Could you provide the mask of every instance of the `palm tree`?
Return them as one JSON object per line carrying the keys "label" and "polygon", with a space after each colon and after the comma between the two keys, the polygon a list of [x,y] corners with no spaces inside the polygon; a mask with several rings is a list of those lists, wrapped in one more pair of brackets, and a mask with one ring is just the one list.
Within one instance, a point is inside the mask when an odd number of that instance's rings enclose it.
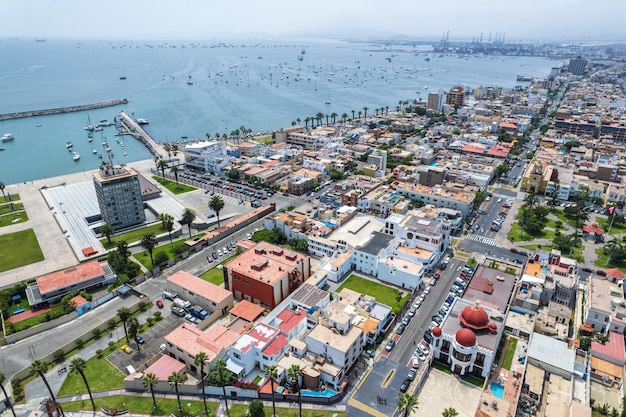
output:
{"label": "palm tree", "polygon": [[182,216],[181,223],[184,224],[188,225],[189,235],[190,239],[191,237],[191,226],[196,217],[196,212],[189,208],[185,208]]}
{"label": "palm tree", "polygon": [[328,127],[329,122],[328,124],[328,120],[330,116],[327,114],[324,115],[324,116],[326,120],[326,124]]}
{"label": "palm tree", "polygon": [[302,120],[298,117],[296,120],[298,124],[299,126],[301,122],[301,121]]}
{"label": "palm tree", "polygon": [[153,251],[155,247],[156,247],[158,243],[154,233],[149,232],[149,233],[144,234],[144,235],[141,240],[141,247],[148,251],[151,259],[152,266],[154,269]]}
{"label": "palm tree", "polygon": [[270,365],[265,368],[265,369],[264,373],[265,377],[269,379],[271,383],[272,396],[273,416],[276,416],[275,403],[274,387],[274,383],[278,377],[277,372],[277,367],[274,365]]}
{"label": "palm tree", "polygon": [[6,197],[4,191],[4,190],[6,186],[3,182],[0,181],[0,192],[2,193],[3,199],[6,203]]}
{"label": "palm tree", "polygon": [[227,365],[225,359],[219,359],[214,363],[213,371],[217,372],[223,392],[224,401],[225,401],[226,414],[228,415],[229,413],[228,409],[228,405],[225,387],[224,373],[227,369]]}
{"label": "palm tree", "polygon": [[173,372],[168,378],[168,383],[172,386],[174,387],[176,393],[178,404],[178,412],[182,412],[183,409],[181,404],[179,392],[178,385],[184,383],[185,379],[184,375],[182,373],[178,372]]}
{"label": "palm tree", "polygon": [[442,413],[442,417],[457,417],[459,414],[457,410],[451,407],[447,407]]}
{"label": "palm tree", "polygon": [[220,225],[219,212],[224,208],[225,204],[223,199],[219,195],[215,195],[210,201],[208,205],[208,207],[214,211],[216,215],[218,223],[218,228],[220,228]]}
{"label": "palm tree", "polygon": [[117,310],[117,314],[120,319],[121,322],[122,320],[125,336],[127,343],[129,342],[128,334],[127,329],[127,323],[129,319],[131,316],[131,312],[129,308],[125,307],[121,307]]}
{"label": "palm tree", "polygon": [[404,417],[408,417],[409,414],[417,409],[419,403],[417,398],[413,395],[409,393],[404,393],[399,397],[398,402],[398,408],[400,412],[404,411]]}
{"label": "palm tree", "polygon": [[321,122],[324,117],[324,114],[322,112],[318,112],[315,117],[318,122],[318,126],[321,125]]}
{"label": "palm tree", "polygon": [[6,402],[9,406],[13,415],[13,417],[16,417],[16,414],[14,410],[13,405],[10,401],[4,385],[6,379],[4,374],[0,371],[0,388],[2,391],[6,399]]}
{"label": "palm tree", "polygon": [[533,191],[526,196],[524,200],[527,206],[532,210],[536,209],[539,205],[539,200],[537,196]]}
{"label": "palm tree", "polygon": [[209,140],[211,139],[211,134],[207,132],[205,135],[206,139]]}
{"label": "palm tree", "polygon": [[83,358],[77,357],[71,360],[69,368],[70,372],[74,371],[79,373],[87,389],[89,395],[93,410],[94,412],[96,409],[96,405],[85,374],[84,372],[87,364]]}
{"label": "palm tree", "polygon": [[165,178],[165,173],[164,171],[167,166],[167,162],[165,160],[161,159],[160,159],[158,163],[158,167],[161,169],[162,173],[162,177]]}
{"label": "palm tree", "polygon": [[360,119],[362,115],[362,111],[359,110],[358,113],[358,118]]}
{"label": "palm tree", "polygon": [[163,228],[168,231],[168,235],[170,240],[170,244],[172,245],[172,240],[171,233],[173,229],[174,221],[174,217],[167,213],[160,213],[158,217],[160,221],[161,220]]}
{"label": "palm tree", "polygon": [[137,348],[137,349],[138,354],[141,350],[140,344],[137,339],[140,327],[138,319],[135,317],[128,319],[128,331],[130,338],[134,340],[136,342]]}
{"label": "palm tree", "polygon": [[174,165],[170,167],[170,172],[174,174],[176,183],[178,186],[178,174],[179,170],[178,166]]}
{"label": "palm tree", "polygon": [[121,257],[125,260],[127,260],[129,256],[128,245],[126,241],[122,239],[116,242],[117,250]]}
{"label": "palm tree", "polygon": [[342,122],[344,122],[345,124],[347,117],[348,119],[348,114],[344,112],[343,114],[342,112],[341,119],[342,117]]}
{"label": "palm tree", "polygon": [[40,360],[36,360],[31,363],[30,370],[35,373],[41,378],[48,390],[52,401],[56,402],[56,399],[50,386],[48,382],[45,377],[45,372],[47,372],[49,367],[48,363]]}
{"label": "palm tree", "polygon": [[201,351],[195,355],[194,360],[194,365],[199,368],[200,377],[200,381],[202,389],[202,397],[204,405],[204,409],[205,415],[209,413],[206,402],[205,384],[204,375],[204,366],[208,359],[208,356],[206,352]]}
{"label": "palm tree", "polygon": [[157,155],[153,157],[153,161],[155,162],[155,168],[158,169],[159,167],[159,163],[158,165],[160,158],[161,160],[160,156]]}
{"label": "palm tree", "polygon": [[110,246],[111,242],[111,237],[114,232],[114,230],[112,226],[108,224],[105,224],[100,227],[100,230],[101,236],[105,236],[107,238],[107,242]]}
{"label": "palm tree", "polygon": [[388,114],[388,110],[389,106],[385,106],[385,113]]}
{"label": "palm tree", "polygon": [[293,384],[294,380],[298,391],[299,413],[299,417],[302,417],[302,410],[301,393],[301,389],[299,379],[303,374],[303,372],[298,364],[292,364],[288,370],[288,374]]}
{"label": "palm tree", "polygon": [[364,114],[364,118],[367,118],[367,110],[368,110],[370,109],[366,106],[363,107]]}
{"label": "palm tree", "polygon": [[309,117],[307,117],[304,119],[305,123],[305,128],[308,128],[308,124],[310,120],[311,122],[311,118]]}
{"label": "palm tree", "polygon": [[351,110],[352,115],[352,119],[356,118],[355,117],[355,110]]}
{"label": "palm tree", "polygon": [[142,379],[142,385],[145,387],[149,387],[151,394],[153,402],[153,409],[156,409],[158,406],[156,402],[154,391],[154,386],[158,383],[158,379],[156,375],[152,373],[147,373]]}
{"label": "palm tree", "polygon": [[620,250],[620,252],[623,248],[622,244],[618,239],[614,238],[613,239],[605,243],[603,247],[604,254],[608,252],[607,262],[606,260],[605,267],[606,265],[607,267],[610,262],[612,256],[616,250]]}

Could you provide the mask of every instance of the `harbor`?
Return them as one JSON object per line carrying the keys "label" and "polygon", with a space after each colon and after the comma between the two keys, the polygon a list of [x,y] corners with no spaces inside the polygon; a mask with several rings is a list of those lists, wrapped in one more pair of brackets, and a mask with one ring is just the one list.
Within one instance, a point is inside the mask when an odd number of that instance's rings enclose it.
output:
{"label": "harbor", "polygon": [[52,115],[75,112],[85,111],[98,109],[107,107],[111,107],[129,103],[125,97],[121,99],[118,99],[95,103],[75,106],[47,109],[12,113],[0,114],[0,121],[10,120],[31,117]]}

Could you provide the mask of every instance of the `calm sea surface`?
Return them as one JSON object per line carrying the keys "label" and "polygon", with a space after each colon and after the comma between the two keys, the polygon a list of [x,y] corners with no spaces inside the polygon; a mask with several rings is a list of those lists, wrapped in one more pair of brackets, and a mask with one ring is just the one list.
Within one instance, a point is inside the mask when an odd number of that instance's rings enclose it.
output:
{"label": "calm sea surface", "polygon": [[[440,56],[423,51],[406,53],[384,51],[376,45],[335,42],[265,43],[167,42],[77,41],[51,39],[46,42],[2,39],[0,43],[0,114],[92,103],[126,97],[130,102],[126,105],[85,112],[29,118],[0,122],[0,135],[11,131],[16,140],[0,144],[0,181],[10,184],[97,168],[103,140],[108,141],[118,162],[131,162],[152,157],[142,145],[130,137],[123,138],[124,149],[114,139],[114,125],[95,133],[93,142],[89,143],[84,126],[106,119],[111,121],[121,110],[149,120],[146,130],[158,141],[203,138],[205,134],[228,133],[242,126],[258,131],[277,129],[320,112],[352,115],[368,107],[368,114],[381,107],[395,108],[399,100],[426,99],[429,91],[452,88],[457,85],[515,87],[517,75],[544,76],[559,62],[541,58]],[[70,140],[81,155],[80,160],[74,162],[65,145]]]}

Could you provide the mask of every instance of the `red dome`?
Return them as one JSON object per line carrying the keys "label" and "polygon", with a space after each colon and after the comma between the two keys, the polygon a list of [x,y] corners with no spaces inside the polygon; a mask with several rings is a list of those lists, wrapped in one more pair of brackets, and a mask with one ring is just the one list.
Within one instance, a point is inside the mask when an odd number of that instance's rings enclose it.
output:
{"label": "red dome", "polygon": [[432,331],[432,335],[435,337],[440,337],[442,333],[442,331],[440,327],[434,327]]}
{"label": "red dome", "polygon": [[489,317],[485,310],[478,305],[473,305],[471,306],[467,306],[461,313],[459,317],[462,324],[466,327],[475,330],[483,330],[488,328],[489,324]]}
{"label": "red dome", "polygon": [[465,347],[473,347],[476,343],[476,336],[472,330],[466,328],[462,328],[456,332],[455,338],[458,344]]}

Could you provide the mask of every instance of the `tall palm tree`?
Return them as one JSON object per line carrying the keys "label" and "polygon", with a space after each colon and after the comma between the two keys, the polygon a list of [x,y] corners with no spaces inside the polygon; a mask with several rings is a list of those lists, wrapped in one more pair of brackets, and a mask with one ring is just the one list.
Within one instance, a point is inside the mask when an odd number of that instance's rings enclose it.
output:
{"label": "tall palm tree", "polygon": [[532,210],[536,209],[539,205],[540,204],[539,200],[537,196],[533,191],[526,196],[524,200],[526,205]]}
{"label": "tall palm tree", "polygon": [[342,122],[344,122],[345,124],[347,117],[348,119],[348,114],[344,112],[343,114],[342,112],[341,119],[342,117]]}
{"label": "tall palm tree", "polygon": [[358,118],[360,119],[362,115],[362,111],[359,110],[358,113]]}
{"label": "tall palm tree", "polygon": [[204,405],[204,409],[205,415],[209,413],[206,402],[205,384],[204,373],[204,366],[208,360],[208,356],[206,352],[201,351],[195,355],[194,360],[194,365],[199,368],[200,377],[200,381],[202,389],[202,397]]}
{"label": "tall palm tree", "polygon": [[211,139],[211,134],[207,132],[205,135],[206,139],[209,140]]}
{"label": "tall palm tree", "polygon": [[219,195],[215,195],[210,201],[208,205],[208,207],[214,211],[216,215],[218,223],[218,228],[220,228],[220,223],[219,212],[224,208],[225,204],[223,199]]}
{"label": "tall palm tree", "polygon": [[192,224],[196,217],[196,212],[189,208],[185,208],[182,216],[181,223],[184,224],[188,225],[189,236],[191,239],[191,228]]}
{"label": "tall palm tree", "polygon": [[168,377],[168,381],[169,385],[174,387],[176,393],[178,404],[178,412],[182,412],[183,408],[180,400],[180,396],[179,392],[178,385],[184,383],[185,379],[184,375],[182,373],[178,372],[174,372]]}
{"label": "tall palm tree", "polygon": [[145,387],[150,389],[151,394],[153,402],[153,409],[156,409],[158,406],[156,402],[154,391],[154,387],[158,383],[158,379],[156,375],[152,373],[147,373],[142,379],[142,385]]}
{"label": "tall palm tree", "polygon": [[71,360],[69,368],[70,372],[74,371],[80,374],[81,378],[82,378],[88,392],[89,396],[92,406],[94,413],[96,409],[95,402],[87,380],[86,376],[84,372],[87,364],[83,358],[77,357]]}
{"label": "tall palm tree", "polygon": [[228,405],[225,387],[224,373],[227,369],[227,365],[225,359],[217,359],[214,365],[213,371],[217,372],[223,392],[224,401],[225,401],[226,414],[228,415],[229,413],[228,409]]}
{"label": "tall palm tree", "polygon": [[13,415],[13,417],[16,417],[16,415],[12,402],[10,402],[8,395],[4,386],[5,381],[6,379],[5,375],[1,372],[0,373],[0,388],[2,391],[5,397],[11,411]]}
{"label": "tall palm tree", "polygon": [[409,414],[417,409],[419,403],[417,398],[413,395],[409,393],[404,393],[399,397],[398,402],[398,408],[400,412],[404,411],[404,417],[408,417]]}
{"label": "tall palm tree", "polygon": [[172,240],[171,233],[173,229],[174,221],[174,217],[167,213],[160,213],[158,217],[161,221],[164,229],[167,230],[170,242],[171,246],[172,244]]}
{"label": "tall palm tree", "polygon": [[41,378],[48,390],[52,401],[56,402],[56,399],[50,386],[45,376],[45,372],[47,372],[49,367],[48,363],[40,360],[36,360],[31,363],[30,370],[35,373]]}
{"label": "tall palm tree", "polygon": [[278,377],[277,371],[277,367],[274,365],[270,365],[265,368],[265,369],[264,373],[265,377],[269,379],[271,383],[272,396],[273,416],[276,416],[275,404],[274,385],[274,384]]}
{"label": "tall palm tree", "polygon": [[158,242],[154,234],[154,233],[149,232],[149,233],[144,234],[142,238],[140,243],[142,248],[143,248],[148,251],[149,255],[150,255],[152,267],[154,268],[153,251],[156,246],[157,246]]}
{"label": "tall palm tree", "polygon": [[355,110],[351,110],[352,115],[352,119],[356,118],[355,117]]}
{"label": "tall palm tree", "polygon": [[127,260],[129,256],[128,244],[125,240],[121,239],[116,242],[117,251],[124,260]]}
{"label": "tall palm tree", "polygon": [[298,124],[299,126],[301,122],[301,121],[302,120],[298,117],[296,120]]}
{"label": "tall palm tree", "polygon": [[298,391],[299,413],[299,417],[302,417],[302,408],[301,393],[301,389],[299,379],[303,374],[303,372],[298,364],[292,364],[288,370],[288,375],[293,384],[294,380]]}
{"label": "tall palm tree", "polygon": [[140,325],[138,319],[135,317],[133,317],[128,320],[128,329],[129,337],[135,341],[137,346],[137,353],[141,352],[141,346],[137,339],[139,333]]}
{"label": "tall palm tree", "polygon": [[367,118],[367,111],[370,109],[366,106],[363,107],[364,114],[364,118]]}
{"label": "tall palm tree", "polygon": [[0,181],[0,192],[1,192],[3,197],[3,201],[7,202],[6,201],[6,197],[4,191],[4,190],[6,186],[4,183]]}
{"label": "tall palm tree", "polygon": [[178,185],[178,175],[179,169],[177,165],[174,165],[170,167],[170,173],[173,173],[175,177],[176,184]]}
{"label": "tall palm tree", "polygon": [[311,122],[311,118],[309,117],[307,117],[304,119],[305,123],[305,128],[308,128],[308,124],[310,120]]}
{"label": "tall palm tree", "polygon": [[447,407],[442,413],[442,417],[457,417],[459,414],[457,410],[451,407]]}
{"label": "tall palm tree", "polygon": [[618,239],[614,238],[604,244],[603,249],[604,253],[608,253],[607,262],[606,260],[605,267],[606,265],[607,267],[610,262],[611,258],[616,250],[623,250],[623,245]]}
{"label": "tall palm tree", "polygon": [[111,242],[111,237],[114,232],[114,230],[112,226],[108,224],[105,224],[100,227],[100,230],[101,236],[105,236],[107,238],[107,242],[110,246]]}
{"label": "tall palm tree", "polygon": [[328,126],[329,123],[328,120],[330,116],[327,114],[324,115],[324,116],[326,120],[326,125]]}
{"label": "tall palm tree", "polygon": [[158,169],[159,167],[159,160],[161,159],[160,156],[157,155],[153,157],[153,161],[155,162],[155,168]]}
{"label": "tall palm tree", "polygon": [[131,316],[131,312],[129,308],[125,307],[121,307],[117,310],[117,314],[120,319],[121,322],[122,320],[125,336],[127,342],[128,344],[129,340],[127,329],[127,323]]}
{"label": "tall palm tree", "polygon": [[167,167],[167,163],[165,160],[161,159],[160,159],[158,163],[158,167],[160,168],[162,173],[162,177],[165,178],[165,168]]}

